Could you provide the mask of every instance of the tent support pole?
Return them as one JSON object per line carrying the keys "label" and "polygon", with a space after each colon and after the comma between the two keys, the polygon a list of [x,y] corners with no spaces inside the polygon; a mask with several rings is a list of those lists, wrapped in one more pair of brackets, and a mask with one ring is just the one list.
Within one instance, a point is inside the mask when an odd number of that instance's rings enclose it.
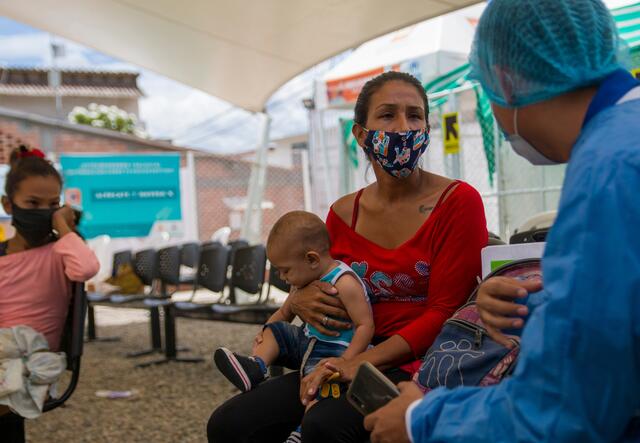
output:
{"label": "tent support pole", "polygon": [[255,160],[252,167],[247,193],[247,203],[241,233],[241,237],[246,240],[251,244],[261,243],[262,239],[262,203],[266,181],[267,159],[271,118],[264,110],[259,116],[261,117],[260,132],[260,138]]}

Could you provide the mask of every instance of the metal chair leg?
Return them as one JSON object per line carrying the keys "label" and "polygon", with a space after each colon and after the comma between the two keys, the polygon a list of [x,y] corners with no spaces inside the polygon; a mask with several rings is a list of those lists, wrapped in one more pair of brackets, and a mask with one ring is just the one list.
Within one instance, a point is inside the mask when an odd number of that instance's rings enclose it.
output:
{"label": "metal chair leg", "polygon": [[165,306],[164,311],[165,347],[165,357],[161,359],[142,363],[135,366],[141,368],[156,365],[172,362],[195,363],[204,362],[204,359],[199,357],[178,357],[177,352],[182,349],[176,348],[176,329],[175,318],[172,306]]}
{"label": "metal chair leg", "polygon": [[158,307],[150,307],[150,332],[151,348],[144,350],[133,352],[126,354],[126,358],[134,358],[152,354],[162,352],[162,344],[160,326],[160,315]]}
{"label": "metal chair leg", "polygon": [[97,337],[96,331],[95,318],[94,306],[89,303],[87,311],[87,337],[85,342],[113,342],[120,341],[120,337],[115,336],[103,337]]}

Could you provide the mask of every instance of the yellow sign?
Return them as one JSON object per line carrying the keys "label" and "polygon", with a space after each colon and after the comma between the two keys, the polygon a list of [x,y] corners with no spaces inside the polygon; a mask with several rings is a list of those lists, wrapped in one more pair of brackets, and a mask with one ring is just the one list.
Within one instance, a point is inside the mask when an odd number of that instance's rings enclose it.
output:
{"label": "yellow sign", "polygon": [[443,114],[443,121],[442,125],[443,129],[444,151],[446,155],[458,154],[460,150],[460,137],[458,117],[458,112]]}
{"label": "yellow sign", "polygon": [[633,76],[637,79],[640,80],[640,68],[636,68],[638,69],[634,69],[631,71]]}

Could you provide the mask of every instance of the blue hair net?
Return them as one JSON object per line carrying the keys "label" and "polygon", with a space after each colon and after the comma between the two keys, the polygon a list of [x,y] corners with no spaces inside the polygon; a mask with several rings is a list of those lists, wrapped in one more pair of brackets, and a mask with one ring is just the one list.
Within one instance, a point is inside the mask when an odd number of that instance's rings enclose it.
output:
{"label": "blue hair net", "polygon": [[518,107],[546,100],[578,88],[595,84],[627,62],[628,48],[619,35],[614,21],[608,9],[601,0],[491,0],[479,22],[470,58],[472,70],[471,77],[479,81],[493,102],[505,107]]}

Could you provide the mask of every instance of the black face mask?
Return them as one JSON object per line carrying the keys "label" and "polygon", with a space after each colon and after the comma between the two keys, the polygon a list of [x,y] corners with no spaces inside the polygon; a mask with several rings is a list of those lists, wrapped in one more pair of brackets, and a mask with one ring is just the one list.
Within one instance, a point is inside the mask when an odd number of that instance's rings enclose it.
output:
{"label": "black face mask", "polygon": [[47,244],[55,239],[52,229],[52,217],[57,208],[43,209],[27,209],[21,208],[15,204],[12,204],[12,223],[20,235],[26,240],[30,247],[38,247]]}

